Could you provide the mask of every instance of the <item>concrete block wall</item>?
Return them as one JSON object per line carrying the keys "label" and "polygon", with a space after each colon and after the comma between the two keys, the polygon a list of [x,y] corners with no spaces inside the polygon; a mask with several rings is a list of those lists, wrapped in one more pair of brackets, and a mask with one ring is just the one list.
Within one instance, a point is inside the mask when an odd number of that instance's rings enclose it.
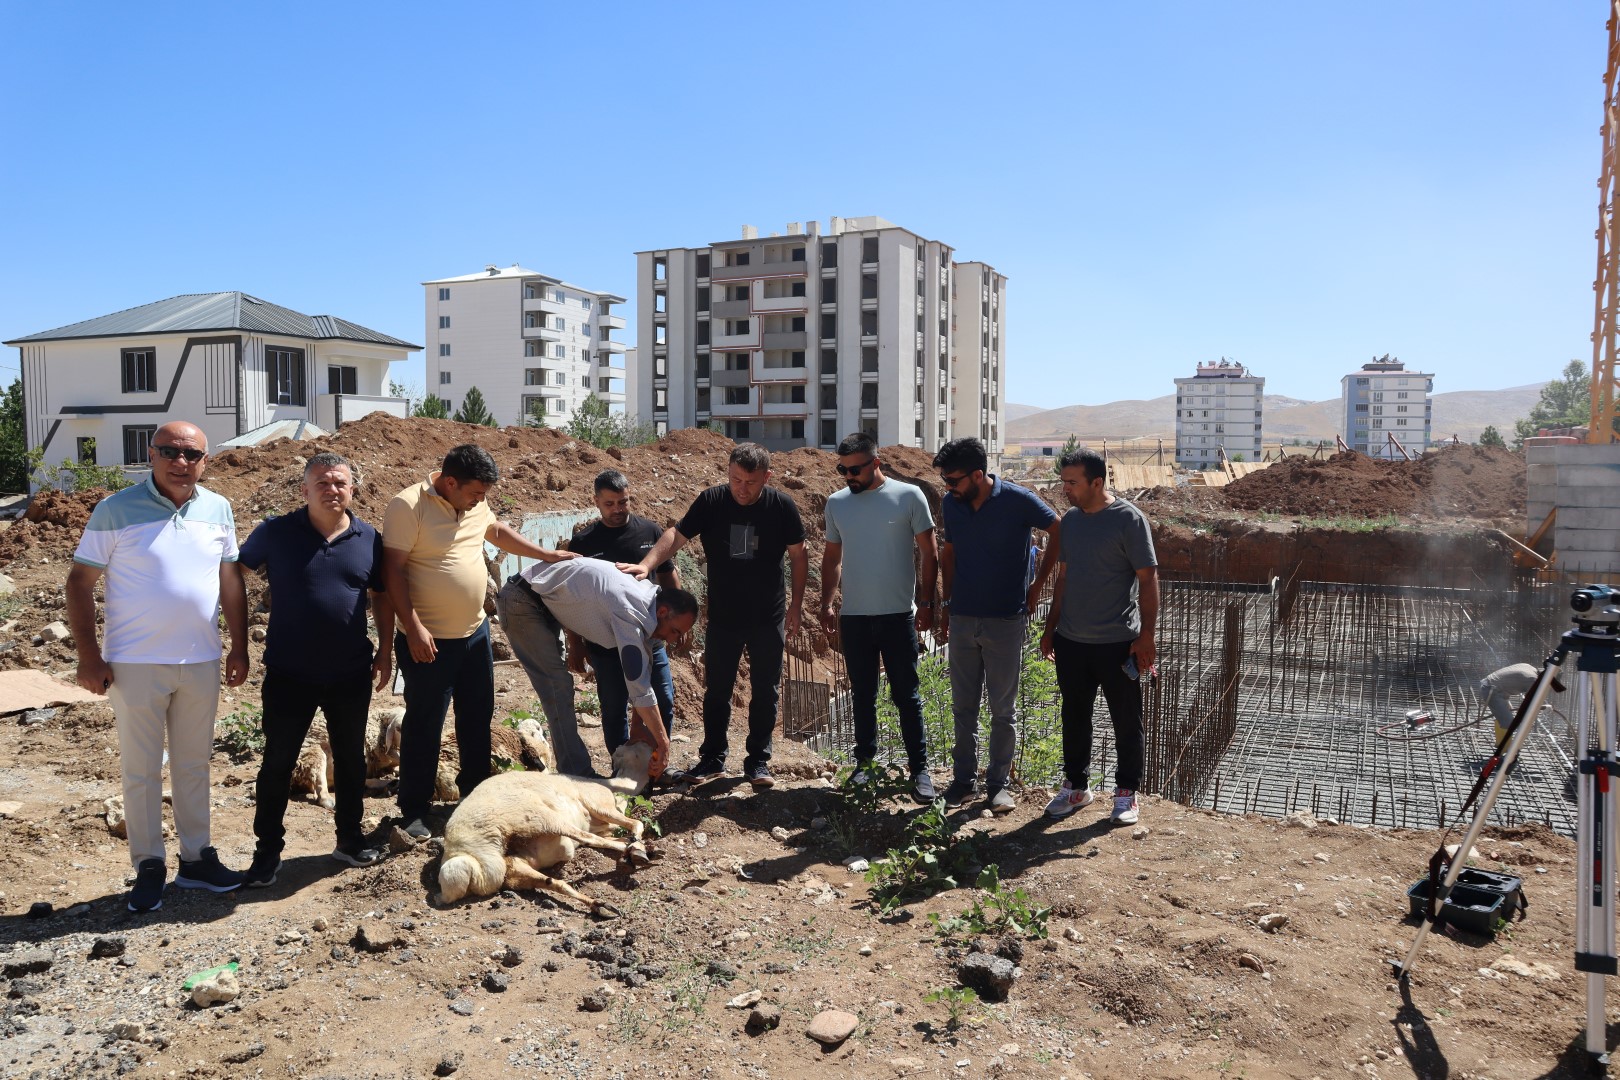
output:
{"label": "concrete block wall", "polygon": [[1553,531],[1559,569],[1568,572],[1620,573],[1620,442],[1602,445],[1570,444],[1527,447],[1527,497],[1526,534],[1538,528],[1554,507],[1558,512]]}

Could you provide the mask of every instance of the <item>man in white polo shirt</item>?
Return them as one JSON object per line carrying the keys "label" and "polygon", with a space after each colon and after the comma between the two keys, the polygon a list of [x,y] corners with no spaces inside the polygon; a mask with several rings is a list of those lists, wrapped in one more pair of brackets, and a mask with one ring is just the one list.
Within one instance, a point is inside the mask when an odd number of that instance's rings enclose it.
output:
{"label": "man in white polo shirt", "polygon": [[[162,821],[163,740],[168,736],[174,817],[181,853],[175,885],[226,893],[240,886],[244,876],[221,865],[210,838],[210,762],[219,689],[222,647],[217,618],[223,609],[232,646],[223,666],[229,686],[242,685],[248,672],[245,593],[240,571],[233,513],[227,500],[199,485],[207,457],[207,437],[194,425],[176,421],[156,429],[148,449],[153,471],[147,481],[104,498],[95,508],[76,551],[66,586],[68,619],[79,658],[76,681],[87,690],[108,695],[114,707],[119,741],[128,836],[137,878],[127,900],[131,912],[160,909],[166,874]],[[98,644],[94,587],[105,576],[105,644]]]}

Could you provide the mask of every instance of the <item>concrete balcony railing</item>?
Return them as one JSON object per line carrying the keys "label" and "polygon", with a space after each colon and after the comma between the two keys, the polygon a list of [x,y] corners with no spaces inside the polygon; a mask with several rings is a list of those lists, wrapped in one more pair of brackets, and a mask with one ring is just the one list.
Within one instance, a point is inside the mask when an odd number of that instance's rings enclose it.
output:
{"label": "concrete balcony railing", "polygon": [[753,309],[750,301],[746,299],[740,300],[724,300],[711,303],[710,315],[712,319],[732,319],[748,317],[753,314]]}
{"label": "concrete balcony railing", "polygon": [[783,331],[763,334],[763,348],[770,350],[782,349],[787,350],[803,350],[807,348],[807,331]]}
{"label": "concrete balcony railing", "polygon": [[522,303],[522,311],[527,312],[542,312],[555,315],[573,315],[577,317],[583,314],[583,309],[577,305],[571,305],[546,297],[525,298]]}
{"label": "concrete balcony railing", "polygon": [[763,273],[762,268],[752,265],[744,265],[742,266],[712,266],[711,271],[711,279],[715,281],[730,281],[760,277]]}
{"label": "concrete balcony railing", "polygon": [[807,310],[809,300],[804,296],[765,297],[757,295],[751,300],[753,311],[762,313],[775,312],[803,312]]}
{"label": "concrete balcony railing", "polygon": [[537,339],[551,341],[559,341],[563,339],[564,332],[548,325],[526,326],[522,328],[522,338],[527,339]]}
{"label": "concrete balcony railing", "polygon": [[335,432],[340,424],[361,418],[375,412],[403,418],[409,416],[409,402],[403,398],[350,394],[322,394],[316,398],[315,423],[330,432]]}
{"label": "concrete balcony railing", "polygon": [[627,346],[623,343],[611,340],[600,340],[595,343],[595,349],[599,354],[605,352],[615,354],[621,354],[625,353]]}
{"label": "concrete balcony railing", "polygon": [[617,315],[603,315],[598,317],[597,322],[598,326],[605,330],[617,329],[622,330],[626,328],[627,324],[625,318]]}
{"label": "concrete balcony railing", "polygon": [[764,383],[803,383],[809,380],[808,368],[801,366],[766,366],[760,356],[756,355],[753,362],[751,373],[753,381]]}

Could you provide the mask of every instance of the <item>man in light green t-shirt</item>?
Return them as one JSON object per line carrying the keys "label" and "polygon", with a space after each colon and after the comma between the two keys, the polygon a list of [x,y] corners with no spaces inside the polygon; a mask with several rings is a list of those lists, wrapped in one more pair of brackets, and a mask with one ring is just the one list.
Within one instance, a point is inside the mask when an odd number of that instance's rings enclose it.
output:
{"label": "man in light green t-shirt", "polygon": [[[821,570],[822,592],[821,621],[828,634],[839,634],[852,689],[857,762],[863,771],[877,752],[876,696],[880,661],[888,676],[917,798],[930,803],[936,795],[927,768],[927,751],[917,670],[919,630],[931,629],[937,566],[933,521],[925,498],[918,487],[885,477],[873,438],[863,432],[847,436],[838,446],[838,473],[846,479],[847,489],[830,495],[825,508],[826,540]],[[844,581],[842,609],[835,613],[833,601]],[[853,549],[846,571],[843,554],[846,543]],[[921,554],[921,575],[917,573],[914,551]]]}

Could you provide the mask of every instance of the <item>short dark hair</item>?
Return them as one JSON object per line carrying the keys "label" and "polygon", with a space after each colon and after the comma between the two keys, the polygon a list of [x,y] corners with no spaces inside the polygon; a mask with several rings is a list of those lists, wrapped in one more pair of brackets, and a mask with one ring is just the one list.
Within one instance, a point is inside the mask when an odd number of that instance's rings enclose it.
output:
{"label": "short dark hair", "polygon": [[594,480],[594,493],[599,494],[605,490],[610,490],[620,494],[626,492],[628,487],[628,478],[621,472],[614,469],[606,469],[599,473]]}
{"label": "short dark hair", "polygon": [[728,464],[737,464],[750,473],[756,472],[769,467],[769,453],[765,448],[753,443],[743,443],[737,445],[729,455]]}
{"label": "short dark hair", "polygon": [[698,611],[698,602],[693,594],[683,589],[670,587],[660,587],[656,595],[655,606],[667,608],[671,614],[677,616],[690,614],[696,615]]}
{"label": "short dark hair", "polygon": [[441,467],[441,475],[459,482],[479,482],[489,486],[499,482],[499,469],[491,455],[476,444],[469,443],[453,447],[444,457]]}
{"label": "short dark hair", "polygon": [[1058,467],[1060,473],[1070,467],[1079,466],[1083,468],[1088,481],[1107,478],[1107,462],[1097,451],[1087,448],[1078,448],[1064,452],[1060,457]]}
{"label": "short dark hair", "polygon": [[967,473],[986,470],[988,462],[985,446],[977,437],[968,437],[949,441],[940,447],[933,460],[935,469],[946,470],[960,469]]}
{"label": "short dark hair", "polygon": [[341,466],[348,468],[353,479],[357,479],[357,472],[350,461],[341,455],[334,452],[325,451],[313,455],[306,464],[304,471],[306,477],[314,471],[330,469]]}
{"label": "short dark hair", "polygon": [[838,445],[836,452],[839,456],[853,455],[859,453],[876,456],[877,450],[875,439],[865,432],[856,432],[846,436]]}

